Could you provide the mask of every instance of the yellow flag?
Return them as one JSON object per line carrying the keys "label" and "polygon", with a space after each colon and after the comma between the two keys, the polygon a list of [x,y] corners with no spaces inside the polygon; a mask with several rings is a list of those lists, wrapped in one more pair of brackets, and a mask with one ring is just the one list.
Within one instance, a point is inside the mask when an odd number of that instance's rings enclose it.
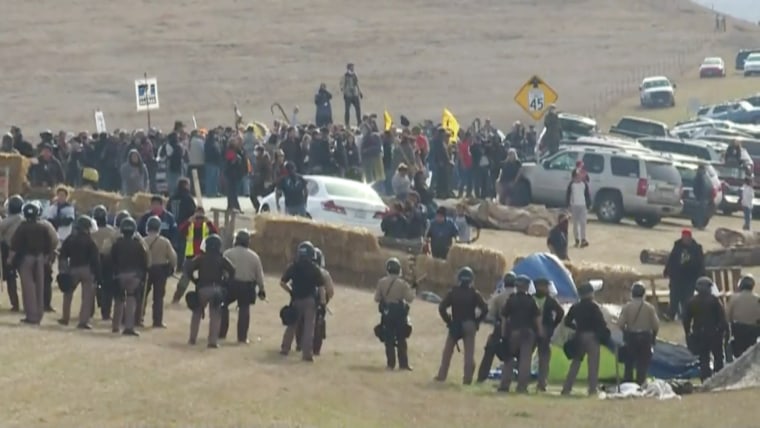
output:
{"label": "yellow flag", "polygon": [[390,113],[386,109],[384,112],[384,130],[387,131],[391,130],[392,124],[392,117]]}
{"label": "yellow flag", "polygon": [[441,121],[443,128],[447,130],[450,134],[450,143],[456,142],[458,133],[460,128],[459,124],[457,120],[453,114],[446,108],[444,108]]}

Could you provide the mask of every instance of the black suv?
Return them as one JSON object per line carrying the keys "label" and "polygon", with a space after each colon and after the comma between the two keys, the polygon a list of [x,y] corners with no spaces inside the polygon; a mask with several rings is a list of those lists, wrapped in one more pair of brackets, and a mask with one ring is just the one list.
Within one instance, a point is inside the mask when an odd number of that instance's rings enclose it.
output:
{"label": "black suv", "polygon": [[740,71],[744,69],[744,63],[746,59],[750,54],[755,53],[760,53],[760,49],[740,49],[737,54],[735,64],[735,69]]}

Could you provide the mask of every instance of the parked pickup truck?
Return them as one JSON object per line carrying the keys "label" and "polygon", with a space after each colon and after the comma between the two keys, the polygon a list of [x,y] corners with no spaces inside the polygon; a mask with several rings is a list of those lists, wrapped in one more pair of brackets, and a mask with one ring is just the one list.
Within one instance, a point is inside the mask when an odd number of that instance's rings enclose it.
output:
{"label": "parked pickup truck", "polygon": [[617,124],[612,126],[609,131],[610,133],[634,138],[636,139],[644,137],[665,137],[669,136],[669,130],[667,124],[661,122],[643,118],[628,116],[626,116],[621,118]]}

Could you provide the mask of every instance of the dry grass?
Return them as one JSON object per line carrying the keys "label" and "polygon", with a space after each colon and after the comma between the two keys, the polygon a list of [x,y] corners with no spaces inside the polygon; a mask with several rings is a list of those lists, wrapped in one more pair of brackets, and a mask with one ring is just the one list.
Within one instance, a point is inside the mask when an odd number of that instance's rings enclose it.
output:
{"label": "dry grass", "polygon": [[[509,101],[519,85],[536,71],[559,91],[562,109],[583,112],[598,108],[608,112],[600,118],[605,125],[622,114],[651,115],[672,121],[691,95],[706,102],[756,91],[741,77],[705,82],[679,78],[679,108],[654,112],[637,112],[634,98],[607,109],[605,92],[639,70],[654,68],[675,75],[718,50],[730,61],[739,41],[756,37],[749,29],[716,36],[712,31],[712,17],[684,0],[543,1],[541,11],[532,2],[480,0],[469,3],[391,0],[382,4],[341,0],[242,3],[234,0],[166,2],[128,0],[115,5],[91,0],[41,1],[16,3],[6,11],[6,35],[1,44],[17,66],[6,69],[0,88],[7,98],[4,117],[27,130],[32,140],[38,127],[93,127],[90,109],[102,108],[111,128],[144,126],[144,115],[134,113],[132,80],[146,71],[160,79],[161,110],[151,116],[164,127],[195,112],[200,126],[232,121],[231,103],[237,99],[247,120],[269,120],[269,103],[300,104],[305,115],[311,116],[310,97],[321,80],[334,90],[345,62],[355,62],[364,87],[366,109],[378,111],[387,105],[392,113],[436,118],[447,105],[462,119],[498,112],[497,122],[521,116]],[[410,346],[414,373],[385,373],[382,348],[370,332],[378,317],[369,292],[340,288],[335,298],[324,353],[313,366],[300,363],[295,355],[283,360],[277,353],[282,330],[276,313],[285,300],[272,277],[268,283],[271,302],[254,307],[251,347],[227,346],[217,351],[185,345],[190,313],[182,308],[166,310],[167,331],[147,331],[138,339],[110,336],[109,326],[98,322],[92,333],[62,329],[48,316],[41,328],[19,327],[16,315],[0,311],[0,401],[3,406],[3,426],[33,427],[216,426],[424,427],[433,426],[594,427],[755,426],[755,418],[751,411],[719,412],[756,397],[754,391],[688,397],[679,402],[643,403],[494,395],[492,385],[460,388],[461,356],[457,353],[447,384],[435,385],[430,380],[437,367],[445,332],[432,304],[416,303],[413,309],[415,332]],[[572,260],[636,265],[641,248],[668,248],[685,222],[677,221],[648,230],[629,225],[609,226],[592,223],[589,233],[591,248],[571,251]],[[502,251],[507,259],[545,248],[545,239],[487,230],[478,244]],[[717,219],[712,227],[733,227],[741,221],[737,217]],[[709,231],[694,234],[707,248],[715,246]],[[668,326],[663,334],[679,339],[678,326]],[[486,331],[482,331],[476,355],[479,359]],[[341,101],[334,103],[334,118],[340,117]],[[641,266],[642,273],[660,268]]]}

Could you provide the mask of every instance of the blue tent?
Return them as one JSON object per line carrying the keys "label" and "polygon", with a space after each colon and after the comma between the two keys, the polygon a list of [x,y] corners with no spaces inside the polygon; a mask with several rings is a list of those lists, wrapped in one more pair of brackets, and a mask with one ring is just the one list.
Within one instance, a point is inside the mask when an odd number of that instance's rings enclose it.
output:
{"label": "blue tent", "polygon": [[532,279],[541,278],[545,278],[551,281],[554,285],[558,294],[556,297],[561,303],[572,303],[578,300],[578,294],[574,282],[570,273],[556,256],[548,253],[535,253],[525,258],[514,266],[513,272],[518,275],[526,275]]}

